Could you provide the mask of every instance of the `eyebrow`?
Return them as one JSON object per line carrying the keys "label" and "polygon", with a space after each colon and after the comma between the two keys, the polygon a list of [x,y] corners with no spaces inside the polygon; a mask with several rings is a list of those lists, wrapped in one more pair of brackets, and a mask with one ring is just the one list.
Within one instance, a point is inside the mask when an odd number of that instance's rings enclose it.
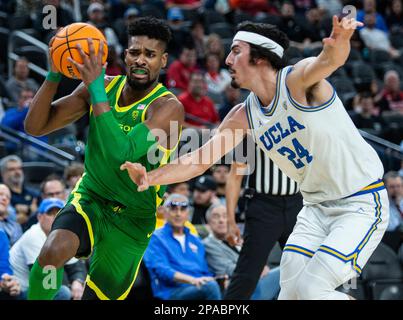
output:
{"label": "eyebrow", "polygon": [[[154,53],[158,51],[154,49],[144,48],[146,52],[150,52]],[[132,51],[140,51],[143,49],[139,48],[130,48],[127,50]]]}
{"label": "eyebrow", "polygon": [[231,46],[231,50],[233,50],[235,48],[240,48],[240,46],[236,44]]}

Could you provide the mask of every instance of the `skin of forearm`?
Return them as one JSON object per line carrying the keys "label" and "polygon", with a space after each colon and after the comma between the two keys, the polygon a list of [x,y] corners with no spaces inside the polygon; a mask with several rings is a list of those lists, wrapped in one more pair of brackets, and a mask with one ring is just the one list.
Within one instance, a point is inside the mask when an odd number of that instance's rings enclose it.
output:
{"label": "skin of forearm", "polygon": [[236,205],[238,201],[241,189],[241,185],[243,176],[236,173],[236,167],[232,166],[231,169],[230,173],[227,180],[225,193],[226,197],[227,213],[227,217],[228,221],[235,221],[235,211]]}
{"label": "skin of forearm", "polygon": [[175,272],[174,277],[174,281],[184,283],[192,284],[194,279],[192,276],[187,275],[180,272]]}
{"label": "skin of forearm", "polygon": [[109,107],[109,102],[104,102],[100,103],[97,103],[97,104],[93,106],[93,113],[95,117],[96,117],[100,115],[111,110],[110,105]]}
{"label": "skin of forearm", "polygon": [[[25,129],[26,132],[34,136],[39,136],[47,133],[44,131],[48,122],[51,112],[51,104],[56,93],[58,87],[58,83],[51,82],[49,81],[45,81],[40,88],[38,92],[34,97],[30,105],[29,110],[24,123]],[[45,114],[48,117],[44,117]]]}

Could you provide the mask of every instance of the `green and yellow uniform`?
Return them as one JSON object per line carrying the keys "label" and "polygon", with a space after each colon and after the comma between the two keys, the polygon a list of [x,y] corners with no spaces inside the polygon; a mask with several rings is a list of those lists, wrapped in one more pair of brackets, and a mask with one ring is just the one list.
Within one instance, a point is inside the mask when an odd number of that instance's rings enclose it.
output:
{"label": "green and yellow uniform", "polygon": [[[85,173],[72,192],[65,209],[71,211],[73,206],[75,212],[83,217],[86,223],[91,246],[84,252],[78,252],[78,256],[84,257],[92,254],[90,267],[86,283],[100,299],[124,299],[128,294],[135,280],[140,263],[156,224],[156,210],[161,203],[165,187],[161,186],[150,187],[147,191],[137,193],[137,187],[131,180],[126,170],[121,172],[120,167],[126,160],[140,163],[149,171],[167,163],[176,146],[172,150],[168,150],[156,143],[148,150],[138,153],[146,144],[143,137],[136,137],[136,126],[143,126],[147,109],[153,101],[171,93],[160,83],[146,96],[140,100],[124,107],[117,105],[126,81],[126,76],[116,76],[105,89],[112,110],[95,117],[91,106],[89,132],[85,156]],[[148,161],[151,157],[153,162]]]}

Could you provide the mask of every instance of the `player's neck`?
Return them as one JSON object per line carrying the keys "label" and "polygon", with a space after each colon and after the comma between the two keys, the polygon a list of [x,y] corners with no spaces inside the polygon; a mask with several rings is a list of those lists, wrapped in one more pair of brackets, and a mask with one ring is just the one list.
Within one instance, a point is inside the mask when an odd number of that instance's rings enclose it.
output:
{"label": "player's neck", "polygon": [[129,105],[135,101],[137,101],[143,98],[151,92],[158,84],[158,80],[155,81],[155,82],[146,89],[142,90],[136,90],[131,87],[128,83],[125,84],[120,97],[119,105]]}
{"label": "player's neck", "polygon": [[261,68],[260,70],[253,79],[253,82],[250,89],[252,91],[256,94],[264,106],[269,106],[274,97],[276,92],[276,87],[277,71],[271,68]]}

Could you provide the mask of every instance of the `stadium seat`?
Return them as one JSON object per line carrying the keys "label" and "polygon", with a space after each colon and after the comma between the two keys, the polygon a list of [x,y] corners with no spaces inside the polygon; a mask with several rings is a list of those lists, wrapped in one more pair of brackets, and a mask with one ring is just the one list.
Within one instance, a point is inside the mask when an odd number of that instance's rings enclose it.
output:
{"label": "stadium seat", "polygon": [[234,14],[233,19],[234,24],[236,25],[244,21],[253,21],[253,17],[247,13],[245,12],[240,11],[236,11]]}
{"label": "stadium seat", "polygon": [[143,4],[140,9],[141,15],[142,16],[151,16],[155,17],[159,19],[166,19],[166,15],[159,7],[149,4]]}
{"label": "stadium seat", "polygon": [[204,15],[205,19],[204,18],[205,24],[205,28],[207,29],[211,24],[218,23],[226,22],[226,20],[224,16],[218,12],[214,10],[209,9],[204,11]]}
{"label": "stadium seat", "polygon": [[403,275],[399,260],[395,252],[387,245],[381,242],[376,249],[363,269],[362,274],[362,279],[368,282],[378,280],[391,280],[402,279],[402,275]]}
{"label": "stadium seat", "polygon": [[357,62],[353,64],[351,72],[354,85],[357,90],[358,91],[362,91],[369,88],[372,82],[376,77],[375,72],[372,67],[368,64],[361,62]]}
{"label": "stadium seat", "polygon": [[9,21],[10,29],[14,30],[18,30],[26,28],[31,28],[32,26],[32,22],[31,18],[29,14],[21,16],[13,16],[11,20],[10,18]]}
{"label": "stadium seat", "polygon": [[147,300],[149,301],[154,299],[152,291],[151,282],[151,281],[148,270],[145,265],[143,261],[141,261],[136,280],[127,298],[127,300],[133,300],[142,301]]}
{"label": "stadium seat", "polygon": [[345,103],[356,95],[356,91],[354,87],[354,83],[346,76],[332,76],[329,80],[336,90],[337,94],[344,104]]}
{"label": "stadium seat", "polygon": [[281,259],[282,255],[282,251],[280,246],[278,242],[276,242],[275,246],[274,246],[269,255],[267,263],[270,268],[274,268],[279,266],[280,264]]}
{"label": "stadium seat", "polygon": [[369,51],[369,59],[372,65],[375,66],[381,63],[383,63],[391,61],[391,58],[390,53],[384,50],[374,49]]}
{"label": "stadium seat", "polygon": [[403,300],[403,281],[383,280],[378,280],[376,281],[372,281],[367,285],[370,289],[372,298],[374,300]]}
{"label": "stadium seat", "polygon": [[15,53],[20,56],[24,56],[32,63],[46,70],[48,69],[47,60],[47,56],[44,51],[35,46],[29,45],[21,47],[15,49]]}
{"label": "stadium seat", "polygon": [[302,53],[298,48],[291,46],[286,50],[285,54],[288,59],[297,58],[303,58],[303,54]]}
{"label": "stadium seat", "polygon": [[390,38],[392,46],[397,49],[402,49],[403,47],[403,33],[395,33],[390,35]]}
{"label": "stadium seat", "polygon": [[231,49],[232,41],[233,43],[232,37],[230,38],[226,38],[222,39],[222,43],[224,47],[225,55],[226,56],[228,55]]}
{"label": "stadium seat", "polygon": [[359,279],[354,279],[349,283],[344,284],[335,290],[342,292],[358,300],[368,300],[370,296],[369,295],[368,291],[364,283]]}
{"label": "stadium seat", "polygon": [[260,23],[266,23],[278,26],[281,24],[282,20],[282,19],[280,16],[267,14],[266,15],[260,14],[255,16],[254,21]]}
{"label": "stadium seat", "polygon": [[63,169],[59,167],[54,163],[50,162],[40,162],[35,161],[31,162],[23,162],[23,169],[25,178],[25,182],[29,185],[34,186],[39,186],[44,179],[51,174],[57,174],[62,175]]}
{"label": "stadium seat", "polygon": [[225,22],[220,22],[222,23],[215,23],[210,25],[208,29],[210,34],[213,33],[217,34],[222,38],[230,38],[234,36],[234,31],[233,27],[229,24]]}
{"label": "stadium seat", "polygon": [[2,27],[0,27],[0,41],[1,45],[0,52],[0,62],[6,64],[7,64],[8,52],[8,40],[10,32],[10,30],[6,28]]}
{"label": "stadium seat", "polygon": [[8,28],[9,24],[9,17],[7,13],[3,11],[0,11],[0,27]]}

